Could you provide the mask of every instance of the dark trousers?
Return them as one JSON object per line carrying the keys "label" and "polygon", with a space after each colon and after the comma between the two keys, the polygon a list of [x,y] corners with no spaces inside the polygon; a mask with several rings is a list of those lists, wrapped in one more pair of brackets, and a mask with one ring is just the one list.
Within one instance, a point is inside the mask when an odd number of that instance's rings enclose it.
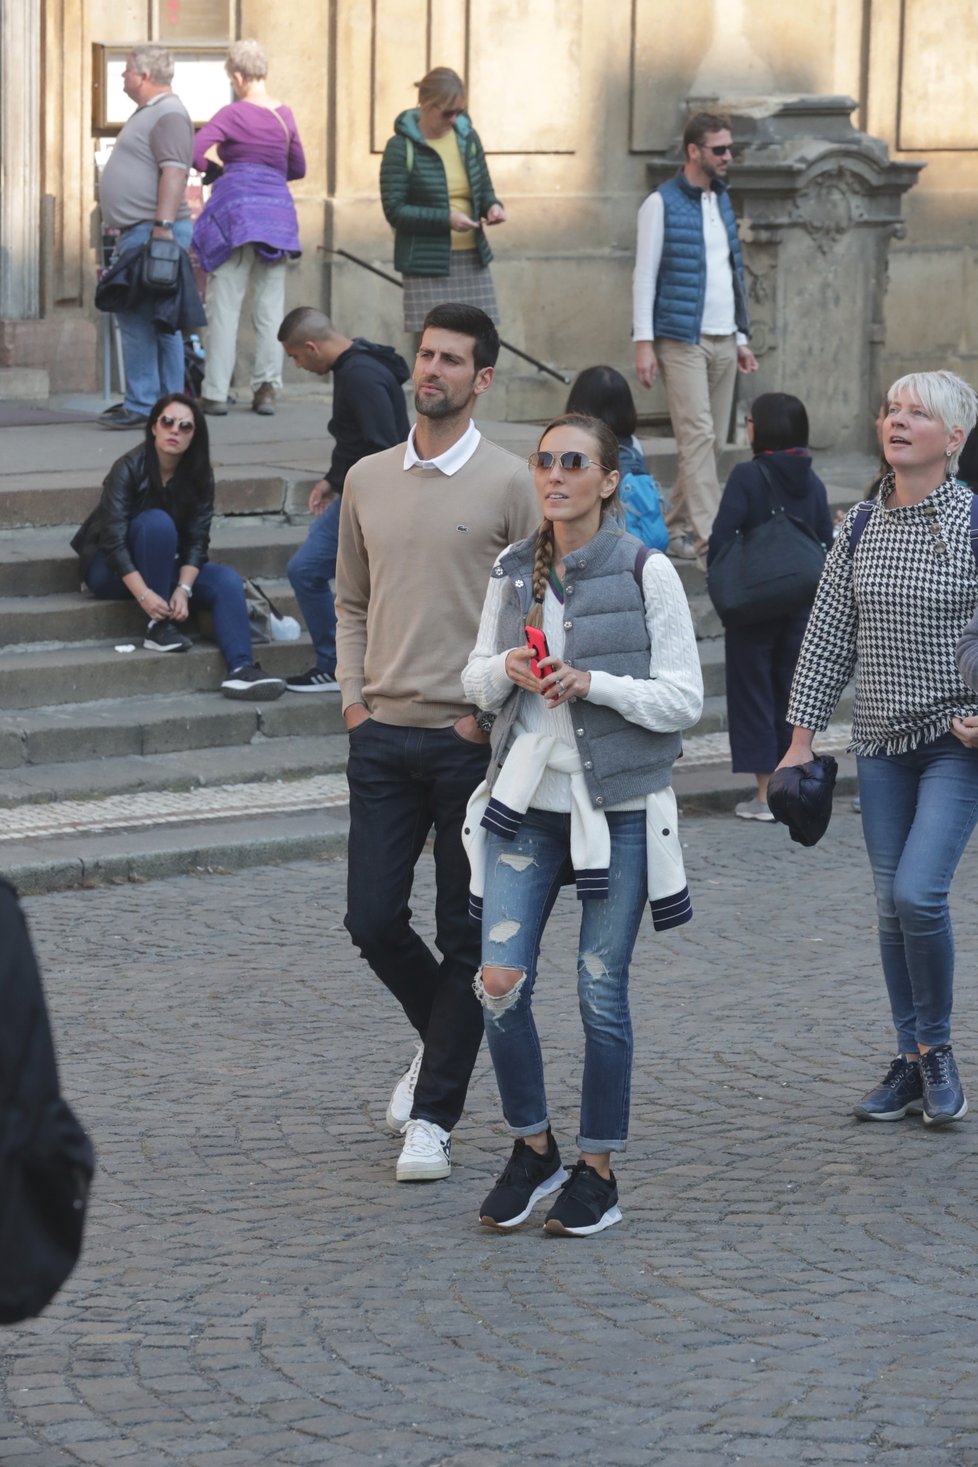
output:
{"label": "dark trousers", "polygon": [[769,773],[774,770],[790,743],[791,731],[786,719],[791,684],[808,618],[808,609],[789,617],[748,627],[727,629],[725,634],[726,696],[733,773]]}
{"label": "dark trousers", "polygon": [[[480,959],[480,931],[468,918],[468,865],[460,838],[468,798],[485,775],[490,747],[462,739],[453,729],[426,729],[388,725],[369,719],[351,731],[348,770],[350,825],[348,852],[348,910],[344,922],[361,954],[400,1004],[425,1046],[412,1115],[451,1130],[460,1117],[483,1032],[483,1011],[471,987]],[[436,888],[435,942],[440,962],[412,926],[410,902],[415,866],[433,826]]]}

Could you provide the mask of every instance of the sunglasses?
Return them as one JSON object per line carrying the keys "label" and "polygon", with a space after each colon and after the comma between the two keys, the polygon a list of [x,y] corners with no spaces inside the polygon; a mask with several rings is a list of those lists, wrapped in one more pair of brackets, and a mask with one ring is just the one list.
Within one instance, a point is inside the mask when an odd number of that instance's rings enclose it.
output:
{"label": "sunglasses", "polygon": [[464,108],[460,107],[451,109],[441,109],[441,117],[447,121],[452,121],[463,115]]}
{"label": "sunglasses", "polygon": [[176,428],[183,433],[192,433],[195,425],[192,419],[178,419],[175,417],[162,413],[159,420],[166,429],[171,429]]}
{"label": "sunglasses", "polygon": [[606,472],[612,472],[607,467],[590,458],[587,454],[569,450],[558,454],[548,451],[538,451],[529,455],[527,462],[532,471],[538,469],[546,471],[552,469],[556,461],[564,471],[576,472],[595,466]]}
{"label": "sunglasses", "polygon": [[719,158],[725,155],[733,155],[733,149],[732,145],[710,145],[703,147],[703,151],[707,151],[715,157]]}

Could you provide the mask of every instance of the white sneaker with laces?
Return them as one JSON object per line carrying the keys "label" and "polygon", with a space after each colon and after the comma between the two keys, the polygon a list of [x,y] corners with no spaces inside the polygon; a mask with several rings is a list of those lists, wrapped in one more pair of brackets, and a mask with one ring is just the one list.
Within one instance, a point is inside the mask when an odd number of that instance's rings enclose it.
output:
{"label": "white sneaker with laces", "polygon": [[398,1135],[402,1134],[411,1116],[416,1085],[423,1057],[424,1045],[418,1041],[415,1056],[407,1070],[394,1087],[386,1113],[386,1123],[390,1131]]}
{"label": "white sneaker with laces", "polygon": [[405,1142],[396,1166],[396,1178],[397,1182],[416,1181],[431,1181],[449,1177],[451,1169],[451,1134],[436,1124],[420,1119],[408,1120],[405,1130]]}

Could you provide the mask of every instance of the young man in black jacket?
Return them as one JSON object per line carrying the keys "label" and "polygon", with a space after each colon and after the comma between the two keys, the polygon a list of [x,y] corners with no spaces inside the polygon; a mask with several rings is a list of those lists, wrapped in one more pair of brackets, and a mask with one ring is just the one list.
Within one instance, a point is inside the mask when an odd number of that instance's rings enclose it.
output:
{"label": "young man in black jacket", "polygon": [[309,509],[314,518],[305,543],[295,552],[287,567],[288,574],[316,651],[316,667],[286,680],[287,690],[299,693],[339,692],[335,679],[336,649],[336,621],[332,586],[335,576],[341,493],[347,472],[360,459],[406,441],[409,425],[402,384],[410,377],[409,367],[393,348],[358,338],[350,339],[337,330],[328,317],[313,308],[299,307],[288,313],[277,333],[287,355],[302,369],[333,378],[333,415],[327,427],[335,442],[330,467],[310,492]]}

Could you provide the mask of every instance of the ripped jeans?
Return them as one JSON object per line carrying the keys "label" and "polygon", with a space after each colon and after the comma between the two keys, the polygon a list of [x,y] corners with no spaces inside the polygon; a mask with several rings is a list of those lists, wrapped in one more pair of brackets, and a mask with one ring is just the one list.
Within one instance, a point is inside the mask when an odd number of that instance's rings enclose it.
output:
{"label": "ripped jeans", "polygon": [[[547,1129],[548,1117],[541,1049],[531,1006],[541,938],[562,882],[569,879],[570,816],[531,808],[512,842],[490,833],[487,841],[482,954],[482,965],[518,969],[526,975],[512,992],[499,1000],[481,992],[481,975],[476,981],[484,1009],[486,1035],[507,1124],[513,1136],[531,1136]],[[576,988],[586,1038],[578,1149],[597,1153],[624,1150],[628,1129],[633,1042],[628,999],[629,964],[647,896],[645,811],[609,812],[611,844],[609,898],[582,901]]]}

